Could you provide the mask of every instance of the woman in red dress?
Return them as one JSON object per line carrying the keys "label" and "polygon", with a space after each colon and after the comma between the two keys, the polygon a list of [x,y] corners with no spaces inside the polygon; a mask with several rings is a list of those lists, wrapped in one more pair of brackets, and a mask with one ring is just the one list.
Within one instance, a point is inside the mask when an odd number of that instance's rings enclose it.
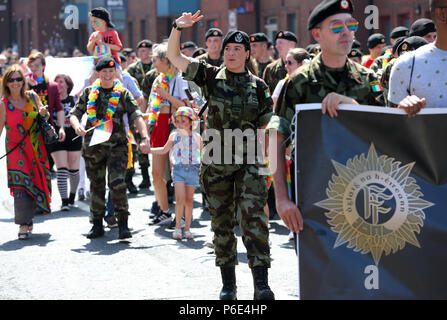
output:
{"label": "woman in red dress", "polygon": [[5,126],[6,130],[6,144],[8,179],[8,186],[14,199],[15,223],[20,225],[18,238],[23,240],[28,238],[33,227],[33,219],[36,206],[46,214],[50,213],[51,194],[49,187],[50,183],[49,168],[47,161],[47,156],[42,137],[37,127],[37,118],[38,113],[46,119],[48,118],[48,111],[42,105],[37,95],[32,91],[25,91],[25,77],[20,65],[13,65],[7,69],[4,75],[2,86],[2,98],[0,102],[0,136]]}

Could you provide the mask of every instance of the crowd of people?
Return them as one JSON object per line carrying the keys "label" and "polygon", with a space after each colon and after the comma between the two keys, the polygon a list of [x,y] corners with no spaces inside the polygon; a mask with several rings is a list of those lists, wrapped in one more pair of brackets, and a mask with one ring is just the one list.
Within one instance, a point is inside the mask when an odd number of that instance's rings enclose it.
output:
{"label": "crowd of people", "polygon": [[[401,108],[414,117],[423,107],[447,107],[447,96],[443,90],[447,84],[447,74],[443,71],[447,61],[447,3],[443,0],[430,0],[432,19],[419,19],[408,28],[399,25],[391,31],[389,45],[384,35],[375,32],[368,39],[365,53],[355,35],[360,23],[353,18],[354,6],[350,0],[324,0],[309,15],[308,28],[316,42],[304,48],[297,48],[298,36],[289,30],[278,31],[273,42],[263,33],[248,34],[237,29],[225,34],[218,28],[210,28],[205,35],[206,48],[200,48],[193,42],[180,43],[181,30],[192,26],[203,18],[200,12],[184,14],[175,20],[168,40],[157,44],[147,39],[141,40],[135,49],[124,48],[106,9],[97,7],[90,12],[93,31],[86,46],[96,62],[81,92],[72,92],[73,82],[69,75],[61,73],[51,80],[45,74],[45,55],[34,50],[23,63],[14,55],[0,55],[0,66],[2,73],[2,99],[0,103],[0,133],[6,128],[8,185],[14,198],[15,223],[19,225],[18,239],[28,239],[33,228],[33,216],[38,213],[50,214],[51,190],[50,170],[55,166],[57,186],[62,203],[61,210],[68,210],[75,204],[76,192],[80,201],[90,194],[90,222],[94,225],[86,237],[93,239],[104,235],[103,219],[110,228],[119,227],[119,239],[133,237],[128,225],[129,208],[126,194],[153,187],[156,201],[152,203],[150,219],[152,225],[170,226],[174,240],[195,238],[191,228],[193,197],[196,188],[200,187],[203,194],[203,205],[211,214],[216,265],[221,268],[222,282],[221,299],[237,299],[235,268],[237,262],[235,223],[239,224],[254,280],[255,299],[275,299],[268,283],[267,271],[270,266],[270,248],[268,238],[268,190],[273,181],[276,211],[289,229],[291,240],[303,229],[303,219],[287,181],[287,173],[294,170],[291,128],[296,103],[322,103],[322,113],[336,118],[339,104],[358,104]],[[206,163],[202,157],[210,152],[211,142],[202,139],[201,134],[212,128],[221,133],[227,129],[264,129],[271,133],[265,144],[274,144],[276,149],[254,164],[226,164],[222,153],[222,163]],[[39,132],[38,117],[53,124],[58,135],[57,143],[45,144]],[[132,181],[138,162],[143,180],[137,188]],[[271,175],[261,175],[261,170],[273,162],[278,165]],[[95,131],[107,132],[106,138],[96,143]],[[175,215],[168,207],[175,197]],[[248,138],[241,147],[246,155]],[[106,198],[106,182],[110,193]]]}

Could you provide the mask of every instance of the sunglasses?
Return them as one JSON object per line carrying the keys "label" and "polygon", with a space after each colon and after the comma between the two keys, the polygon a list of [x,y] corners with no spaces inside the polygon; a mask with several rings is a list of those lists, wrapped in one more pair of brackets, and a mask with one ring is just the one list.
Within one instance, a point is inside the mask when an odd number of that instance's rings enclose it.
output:
{"label": "sunglasses", "polygon": [[7,79],[8,84],[9,83],[18,82],[22,82],[23,80],[23,78],[21,77],[17,78],[11,78]]}
{"label": "sunglasses", "polygon": [[349,31],[354,31],[354,32],[358,30],[359,23],[356,19],[352,18],[350,19],[349,19],[344,22],[340,20],[335,20],[330,23],[329,27],[332,32],[336,34],[340,33],[343,29],[345,24]]}

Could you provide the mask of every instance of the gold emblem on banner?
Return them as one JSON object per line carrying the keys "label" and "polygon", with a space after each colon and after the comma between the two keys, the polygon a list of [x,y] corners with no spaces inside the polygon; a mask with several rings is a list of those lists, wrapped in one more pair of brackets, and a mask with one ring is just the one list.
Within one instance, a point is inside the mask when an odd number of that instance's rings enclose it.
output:
{"label": "gold emblem on banner", "polygon": [[335,249],[347,242],[347,247],[363,254],[371,254],[376,264],[378,264],[383,254],[388,255],[404,249],[407,243],[420,247],[416,234],[419,234],[425,219],[423,210],[435,204],[422,199],[422,193],[414,178],[409,176],[415,162],[405,165],[386,155],[378,156],[372,143],[366,157],[365,153],[348,160],[345,165],[332,161],[337,174],[333,174],[326,190],[328,198],[315,204],[320,207],[330,211],[325,213],[332,231],[338,234],[334,247]]}

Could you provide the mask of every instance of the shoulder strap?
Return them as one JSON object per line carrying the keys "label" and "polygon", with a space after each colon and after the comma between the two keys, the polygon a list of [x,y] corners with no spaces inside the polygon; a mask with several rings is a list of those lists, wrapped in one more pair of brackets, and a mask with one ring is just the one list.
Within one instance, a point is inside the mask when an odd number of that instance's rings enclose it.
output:
{"label": "shoulder strap", "polygon": [[409,84],[407,90],[408,95],[412,96],[411,95],[411,86],[414,69],[415,61],[415,54],[413,51],[413,55],[411,71],[409,82]]}

